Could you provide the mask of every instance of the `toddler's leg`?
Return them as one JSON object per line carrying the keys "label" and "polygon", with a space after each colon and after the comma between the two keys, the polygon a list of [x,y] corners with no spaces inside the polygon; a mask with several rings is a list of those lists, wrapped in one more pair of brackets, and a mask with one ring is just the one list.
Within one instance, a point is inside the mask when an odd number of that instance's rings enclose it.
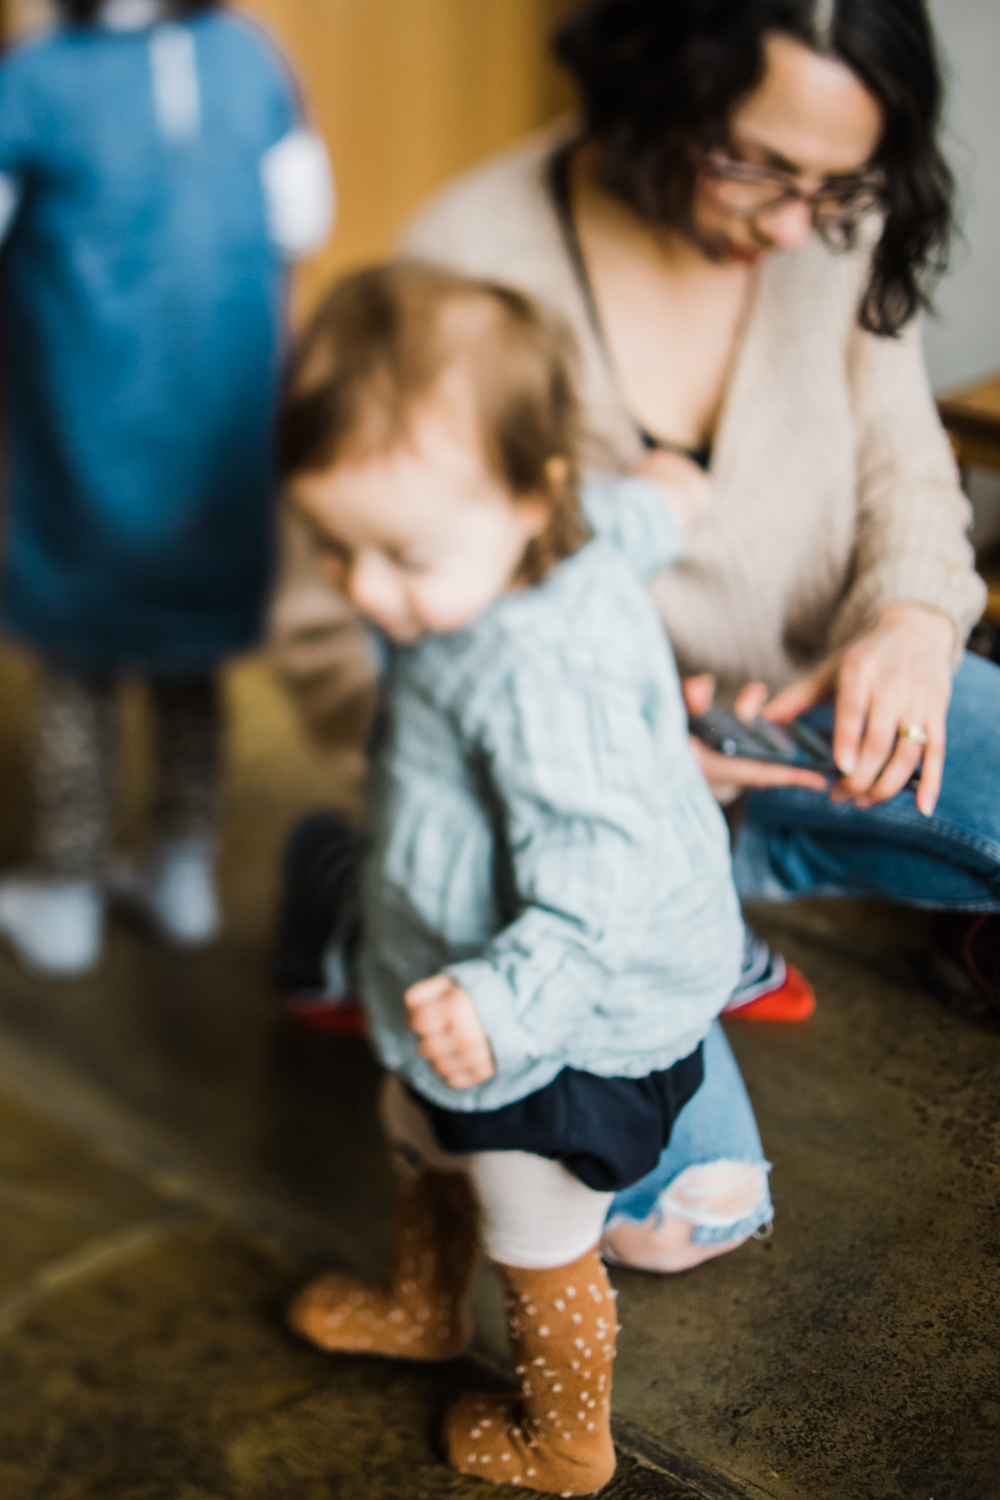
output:
{"label": "toddler's leg", "polygon": [[0,881],[0,928],[26,965],[49,974],[73,977],[87,972],[99,958],[103,939],[103,899],[100,886],[110,822],[115,690],[111,678],[52,671],[42,679],[36,731],[35,774],[37,804],[34,855],[38,877]]}
{"label": "toddler's leg", "polygon": [[470,1394],[459,1399],[445,1417],[444,1438],[450,1463],[463,1472],[494,1481],[560,1495],[588,1495],[602,1488],[614,1474],[615,1458],[610,1431],[610,1398],[617,1327],[615,1296],[595,1247],[612,1195],[589,1190],[558,1163],[522,1152],[482,1153],[470,1159],[470,1173],[482,1204],[484,1244],[504,1284],[512,1352],[521,1387],[520,1397]]}
{"label": "toddler's leg", "polygon": [[200,947],[216,938],[221,922],[214,873],[216,840],[221,808],[224,735],[224,712],[218,680],[208,675],[189,679],[161,679],[150,682],[156,786],[154,796],[155,845],[147,868],[119,877],[119,894],[140,906],[164,937],[183,947]]}
{"label": "toddler's leg", "polygon": [[464,1167],[469,1158],[445,1156],[436,1145],[427,1119],[396,1078],[389,1075],[383,1093],[383,1121],[393,1153],[395,1173],[395,1213],[390,1273],[385,1286],[372,1286],[355,1277],[332,1272],[309,1285],[295,1298],[288,1316],[293,1329],[328,1351],[372,1354],[430,1362],[453,1359],[467,1347],[473,1331],[467,1305],[479,1256],[476,1206]]}

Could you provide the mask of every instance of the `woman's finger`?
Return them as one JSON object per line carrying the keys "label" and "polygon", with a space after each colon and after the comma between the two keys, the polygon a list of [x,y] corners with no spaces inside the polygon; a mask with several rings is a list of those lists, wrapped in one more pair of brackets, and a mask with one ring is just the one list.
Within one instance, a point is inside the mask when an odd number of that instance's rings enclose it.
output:
{"label": "woman's finger", "polygon": [[919,764],[923,747],[916,741],[905,739],[898,739],[895,751],[890,757],[876,780],[862,800],[865,805],[886,801],[897,795],[904,788]]}
{"label": "woman's finger", "polygon": [[812,790],[823,791],[827,786],[827,779],[820,773],[778,764],[750,760],[740,757],[727,757],[710,750],[692,736],[692,747],[704,775],[711,785],[731,785],[741,788],[757,788],[797,786]]}
{"label": "woman's finger", "polygon": [[[869,794],[888,763],[899,755],[901,764],[905,759],[912,742],[899,742],[898,731],[907,707],[907,700],[900,684],[890,682],[884,685],[880,684],[873,694],[854,771],[846,779],[851,792]],[[921,697],[919,711],[922,718],[923,706]]]}
{"label": "woman's finger", "polygon": [[836,678],[836,665],[834,660],[824,664],[809,676],[778,693],[764,708],[765,716],[778,722],[789,722],[810,709],[827,700],[831,696]]}
{"label": "woman's finger", "polygon": [[933,813],[941,790],[946,749],[946,707],[931,715],[927,724],[928,742],[924,752],[923,766],[916,798],[918,810],[928,818]]}
{"label": "woman's finger", "polygon": [[701,674],[682,679],[682,689],[687,711],[690,715],[700,715],[706,712],[713,701],[716,683],[712,674]]}
{"label": "woman's finger", "polygon": [[[837,683],[833,740],[833,759],[845,777],[851,778],[857,769],[863,733],[873,705],[872,669],[866,657],[849,655],[844,662]],[[862,790],[861,786],[853,786],[851,790]]]}
{"label": "woman's finger", "polygon": [[734,712],[738,718],[748,723],[757,718],[767,701],[768,695],[768,689],[766,684],[762,682],[752,682],[745,685],[736,698],[734,705]]}

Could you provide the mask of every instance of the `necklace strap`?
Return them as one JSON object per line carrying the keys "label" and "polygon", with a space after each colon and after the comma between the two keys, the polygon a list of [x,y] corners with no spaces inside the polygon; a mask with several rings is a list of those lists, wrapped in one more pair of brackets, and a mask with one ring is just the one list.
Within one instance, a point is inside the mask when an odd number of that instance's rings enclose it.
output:
{"label": "necklace strap", "polygon": [[570,170],[572,155],[579,142],[577,138],[560,147],[549,160],[547,176],[550,194],[566,253],[584,304],[587,319],[612,384],[644,448],[650,451],[668,451],[687,458],[707,470],[711,457],[711,445],[694,449],[652,433],[632,412],[625,398],[619,373],[606,335],[573,213],[570,180]]}

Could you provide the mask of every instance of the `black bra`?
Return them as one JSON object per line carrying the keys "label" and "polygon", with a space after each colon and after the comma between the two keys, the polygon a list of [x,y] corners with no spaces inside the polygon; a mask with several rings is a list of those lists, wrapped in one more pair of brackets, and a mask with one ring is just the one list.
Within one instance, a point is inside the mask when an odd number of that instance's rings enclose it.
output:
{"label": "black bra", "polygon": [[548,183],[565,248],[583,300],[589,323],[611,379],[644,447],[651,451],[665,451],[680,454],[707,470],[711,459],[711,445],[693,449],[654,434],[630,412],[621,388],[621,383],[603,326],[572,211],[569,172],[571,157],[577,142],[572,141],[561,147],[551,158],[548,167]]}

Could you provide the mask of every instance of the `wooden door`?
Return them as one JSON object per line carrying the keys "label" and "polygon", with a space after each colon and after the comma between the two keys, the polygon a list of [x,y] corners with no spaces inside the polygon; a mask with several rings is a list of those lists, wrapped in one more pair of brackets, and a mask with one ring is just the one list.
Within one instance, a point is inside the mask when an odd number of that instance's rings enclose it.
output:
{"label": "wooden door", "polygon": [[[245,0],[245,8],[272,29],[289,53],[303,83],[308,110],[328,142],[337,179],[340,207],[336,231],[327,249],[301,269],[300,289],[306,304],[337,270],[386,254],[403,224],[427,195],[448,178],[553,117],[568,106],[569,90],[548,57],[547,38],[557,18],[571,8],[572,0]],[[51,17],[51,0],[0,0],[7,33],[16,36]]]}
{"label": "wooden door", "polygon": [[327,250],[303,271],[306,299],[335,271],[386,253],[406,219],[439,184],[484,156],[517,139],[567,107],[568,92],[547,54],[547,38],[558,15],[568,9],[567,0],[247,0],[247,6],[278,33],[300,69],[310,110],[329,144],[338,184],[340,211],[336,232]]}

